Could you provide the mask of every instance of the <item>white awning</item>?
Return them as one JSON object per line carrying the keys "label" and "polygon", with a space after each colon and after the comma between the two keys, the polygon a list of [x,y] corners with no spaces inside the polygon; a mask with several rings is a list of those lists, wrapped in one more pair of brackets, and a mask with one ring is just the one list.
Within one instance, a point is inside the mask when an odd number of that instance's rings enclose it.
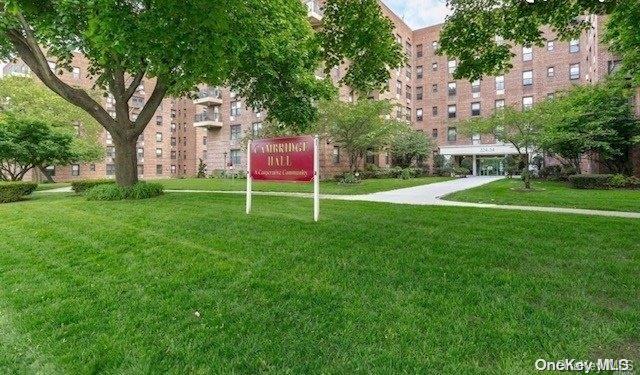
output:
{"label": "white awning", "polygon": [[461,156],[482,155],[509,155],[518,154],[516,148],[511,145],[505,144],[483,144],[481,145],[460,145],[444,146],[440,147],[440,154],[443,155]]}

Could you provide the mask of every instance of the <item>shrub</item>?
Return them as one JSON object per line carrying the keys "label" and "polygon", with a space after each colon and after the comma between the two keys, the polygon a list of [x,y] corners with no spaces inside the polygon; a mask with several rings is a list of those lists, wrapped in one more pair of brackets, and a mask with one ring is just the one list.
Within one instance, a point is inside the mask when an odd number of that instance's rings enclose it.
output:
{"label": "shrub", "polygon": [[88,201],[111,201],[128,199],[135,200],[152,198],[163,194],[163,186],[158,183],[152,183],[140,182],[131,187],[124,187],[114,184],[106,184],[98,185],[86,191],[85,195]]}
{"label": "shrub", "polygon": [[81,194],[94,187],[100,185],[115,184],[114,180],[101,179],[103,180],[84,180],[72,181],[71,186],[72,190],[78,194]]}
{"label": "shrub", "polygon": [[452,171],[454,175],[459,176],[465,176],[465,177],[470,174],[470,170],[468,168],[460,166],[455,166]]}
{"label": "shrub", "polygon": [[541,168],[538,174],[540,178],[552,181],[567,181],[570,176],[579,174],[577,170],[574,166],[567,166],[553,165],[551,166],[545,166]]}
{"label": "shrub", "polygon": [[439,154],[434,156],[433,163],[433,174],[440,176],[450,176],[452,169],[451,163],[442,155]]}
{"label": "shrub", "polygon": [[10,182],[8,183],[0,183],[0,203],[6,203],[18,201],[24,197],[29,195],[35,191],[37,187],[37,183],[23,182]]}
{"label": "shrub", "polygon": [[580,174],[569,176],[569,181],[570,185],[574,188],[581,189],[607,189],[612,187],[612,180],[613,176],[609,174]]}
{"label": "shrub", "polygon": [[616,188],[624,188],[626,187],[628,182],[628,178],[625,176],[621,174],[616,174],[611,177],[610,182],[610,186]]}
{"label": "shrub", "polygon": [[354,173],[347,172],[342,175],[339,179],[339,183],[342,184],[355,184],[360,183],[360,179],[358,174]]}

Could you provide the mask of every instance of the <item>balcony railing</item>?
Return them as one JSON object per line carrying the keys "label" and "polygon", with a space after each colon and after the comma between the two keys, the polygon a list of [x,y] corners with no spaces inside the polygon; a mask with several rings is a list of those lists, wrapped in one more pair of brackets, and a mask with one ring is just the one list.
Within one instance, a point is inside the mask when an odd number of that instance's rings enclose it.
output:
{"label": "balcony railing", "polygon": [[221,105],[223,101],[222,99],[222,95],[221,91],[217,88],[209,88],[200,90],[197,94],[197,98],[194,100],[194,104],[198,105],[209,106],[217,106]]}
{"label": "balcony railing", "polygon": [[200,90],[198,93],[198,98],[201,99],[210,97],[212,98],[221,99],[222,97],[221,91],[218,89],[206,89],[204,90]]}
{"label": "balcony railing", "polygon": [[199,122],[220,122],[221,117],[219,113],[215,113],[203,112],[205,113],[196,114],[195,117],[194,122],[198,123]]}

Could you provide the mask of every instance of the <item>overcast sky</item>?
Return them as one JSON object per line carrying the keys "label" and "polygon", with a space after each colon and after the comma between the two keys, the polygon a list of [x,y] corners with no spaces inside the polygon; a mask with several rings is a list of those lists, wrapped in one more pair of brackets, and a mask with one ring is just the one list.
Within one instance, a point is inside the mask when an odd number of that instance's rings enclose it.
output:
{"label": "overcast sky", "polygon": [[382,0],[388,6],[410,26],[414,29],[425,27],[444,22],[445,17],[449,14],[445,0]]}

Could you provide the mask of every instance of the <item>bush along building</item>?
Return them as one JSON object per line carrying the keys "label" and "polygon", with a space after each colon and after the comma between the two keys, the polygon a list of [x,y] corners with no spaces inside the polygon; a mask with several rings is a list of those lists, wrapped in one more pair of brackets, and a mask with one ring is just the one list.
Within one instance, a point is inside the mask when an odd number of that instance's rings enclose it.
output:
{"label": "bush along building", "polygon": [[[600,42],[603,22],[602,17],[592,17],[593,27],[579,38],[569,41],[560,41],[549,31],[545,33],[547,41],[543,47],[514,47],[513,69],[501,76],[486,76],[474,82],[452,78],[458,62],[437,54],[441,24],[413,30],[381,2],[382,12],[392,21],[397,42],[403,46],[407,56],[407,67],[391,71],[386,91],[371,93],[370,98],[390,100],[396,106],[392,116],[410,123],[414,130],[427,133],[436,147],[433,152],[448,163],[468,166],[469,172],[475,175],[498,175],[508,173],[504,157],[518,154],[512,145],[499,142],[487,135],[464,136],[455,125],[461,120],[488,115],[502,107],[529,108],[575,85],[585,85],[602,80],[621,63]],[[195,98],[166,98],[138,142],[139,176],[143,179],[193,177],[204,167],[205,174],[241,174],[247,167],[243,140],[249,136],[259,138],[267,113],[249,107],[244,100],[227,87],[200,87]],[[57,180],[111,178],[114,174],[114,152],[109,134],[103,130],[105,160],[89,164],[49,167]],[[330,178],[349,169],[348,157],[342,148],[330,139],[322,139],[320,151],[322,178]],[[75,56],[73,72],[61,72],[61,79],[86,88],[94,84],[86,69],[87,65],[81,56]],[[343,67],[335,67],[328,75],[338,87],[339,99],[345,101],[357,100],[351,89],[337,84],[347,71]],[[131,116],[135,117],[153,87],[153,81],[143,81],[138,91],[131,100]],[[314,28],[322,28],[322,0],[306,0],[309,21]],[[362,162],[382,167],[389,167],[391,159],[384,153],[370,153]],[[3,70],[5,74],[29,75],[29,71],[23,63],[8,63]],[[597,165],[586,155],[582,162],[584,172],[597,172]],[[636,167],[640,171],[639,152],[635,155]],[[107,96],[103,104],[109,109],[111,100]],[[325,73],[318,73],[320,79]]]}

